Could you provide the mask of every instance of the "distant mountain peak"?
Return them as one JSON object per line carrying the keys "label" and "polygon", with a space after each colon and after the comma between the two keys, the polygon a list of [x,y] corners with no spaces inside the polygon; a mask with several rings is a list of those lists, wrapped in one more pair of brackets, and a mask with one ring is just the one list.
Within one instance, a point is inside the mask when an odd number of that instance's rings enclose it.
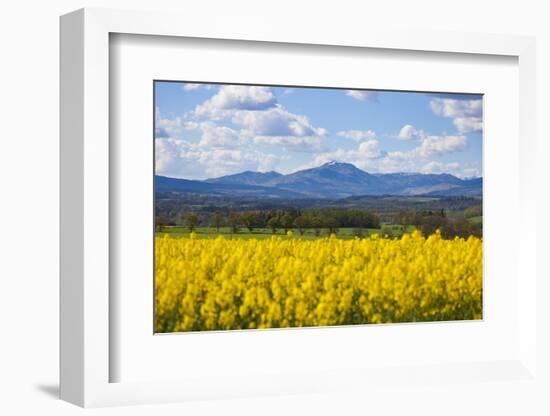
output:
{"label": "distant mountain peak", "polygon": [[337,173],[345,175],[373,176],[368,172],[360,169],[353,164],[352,163],[335,161],[333,160],[322,165],[318,167],[310,169],[310,171],[326,172]]}
{"label": "distant mountain peak", "polygon": [[350,166],[355,167],[353,164],[344,162],[339,162],[335,160],[332,160],[320,166],[321,167],[340,166]]}

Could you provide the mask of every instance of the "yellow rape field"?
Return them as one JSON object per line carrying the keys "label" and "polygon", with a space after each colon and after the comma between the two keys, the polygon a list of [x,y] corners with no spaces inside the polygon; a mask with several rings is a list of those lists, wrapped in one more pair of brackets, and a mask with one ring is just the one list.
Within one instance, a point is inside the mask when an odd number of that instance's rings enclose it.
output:
{"label": "yellow rape field", "polygon": [[366,239],[342,240],[333,237],[315,240],[304,240],[291,237],[275,237],[265,240],[227,240],[222,237],[203,241],[193,234],[190,238],[156,237],[155,254],[156,332],[220,330],[431,321],[482,319],[482,241],[478,238],[443,240],[438,233],[425,238],[417,231],[400,239],[381,238],[376,235]]}

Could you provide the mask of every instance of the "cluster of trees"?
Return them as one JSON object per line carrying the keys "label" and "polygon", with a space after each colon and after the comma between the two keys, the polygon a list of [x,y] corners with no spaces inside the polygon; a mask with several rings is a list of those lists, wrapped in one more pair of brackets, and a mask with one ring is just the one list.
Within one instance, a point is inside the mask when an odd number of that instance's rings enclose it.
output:
{"label": "cluster of trees", "polygon": [[170,225],[180,225],[192,231],[198,226],[208,226],[215,227],[219,233],[220,227],[227,226],[236,234],[240,229],[245,228],[251,232],[257,228],[270,229],[274,234],[279,230],[287,231],[291,229],[297,229],[300,234],[304,234],[309,229],[313,230],[315,234],[319,235],[322,229],[328,229],[330,233],[337,233],[340,227],[378,228],[381,224],[377,215],[367,211],[342,209],[324,209],[303,211],[296,209],[282,210],[231,211],[227,212],[220,211],[199,214],[192,212],[181,213],[175,221],[171,221],[166,217],[161,215],[156,217],[156,226],[158,231],[162,231],[163,227]]}
{"label": "cluster of trees", "polygon": [[417,212],[406,211],[402,211],[397,215],[396,220],[398,224],[407,225],[412,225],[421,230],[424,236],[432,234],[439,229],[444,238],[452,238],[456,236],[465,238],[471,235],[482,237],[482,222],[471,222],[466,219],[476,216],[481,215],[481,207],[473,207],[464,211],[464,215],[451,218],[447,216],[444,210],[434,211],[429,210]]}
{"label": "cluster of trees", "polygon": [[306,213],[294,218],[289,214],[285,214],[279,217],[277,216],[272,217],[266,224],[274,233],[280,228],[284,229],[285,232],[292,228],[296,228],[302,236],[307,229],[313,229],[315,234],[316,235],[320,235],[321,230],[324,228],[328,229],[330,233],[338,233],[338,223],[336,219],[332,217],[323,215],[315,215],[310,213]]}
{"label": "cluster of trees", "polygon": [[446,214],[445,210],[441,209],[436,211],[432,210],[414,211],[405,211],[403,210],[398,213],[395,218],[395,223],[403,225],[412,225],[418,228],[421,227],[426,218],[433,217],[442,218],[446,218]]}

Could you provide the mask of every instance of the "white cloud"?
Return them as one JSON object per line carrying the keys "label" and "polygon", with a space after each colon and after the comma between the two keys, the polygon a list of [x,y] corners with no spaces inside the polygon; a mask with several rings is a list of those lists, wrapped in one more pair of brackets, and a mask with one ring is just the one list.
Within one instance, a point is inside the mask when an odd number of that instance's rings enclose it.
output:
{"label": "white cloud", "polygon": [[264,111],[235,111],[232,117],[232,121],[236,124],[242,125],[246,133],[253,136],[292,136],[296,137],[315,136],[324,136],[326,133],[325,129],[313,127],[306,116],[298,115],[289,112],[279,105]]}
{"label": "white cloud", "polygon": [[311,167],[317,166],[334,160],[342,162],[348,162],[360,167],[373,160],[385,157],[386,152],[381,150],[379,142],[373,139],[361,142],[356,149],[346,150],[340,148],[334,151],[317,154],[311,163]]}
{"label": "white cloud", "polygon": [[469,100],[464,100],[444,98],[436,98],[430,101],[430,105],[434,114],[445,117],[450,117],[450,118],[470,116],[473,117],[481,117],[482,103],[481,99]]}
{"label": "white cloud", "polygon": [[212,122],[202,122],[190,121],[184,122],[179,118],[173,119],[161,119],[157,120],[157,125],[155,137],[161,139],[173,138],[178,138],[181,134],[183,130],[198,130],[202,132],[198,145],[202,147],[223,148],[228,148],[230,149],[238,147],[246,143],[247,141],[246,137],[241,136],[238,132],[228,127],[223,126],[219,126]]}
{"label": "white cloud", "polygon": [[462,133],[466,133],[470,132],[481,131],[483,127],[483,124],[481,118],[471,117],[460,117],[454,119],[453,122],[458,131]]}
{"label": "white cloud", "polygon": [[376,133],[371,130],[348,130],[344,131],[340,131],[336,133],[337,136],[342,137],[348,138],[359,142],[367,140],[371,140],[376,139]]}
{"label": "white cloud", "polygon": [[360,101],[366,101],[377,102],[378,100],[378,93],[377,91],[355,90],[346,90],[346,95]]}
{"label": "white cloud", "polygon": [[481,171],[479,168],[473,167],[466,168],[462,169],[462,171],[459,176],[463,177],[464,178],[469,178],[480,177],[481,175]]}
{"label": "white cloud", "polygon": [[192,83],[186,83],[182,85],[182,89],[185,91],[192,91],[200,89],[204,89],[209,90],[213,88],[212,84]]}
{"label": "white cloud", "polygon": [[222,126],[218,126],[210,122],[202,122],[199,127],[202,131],[202,135],[198,146],[205,147],[231,149],[240,147],[246,142],[245,138],[241,137],[236,131],[228,127]]}
{"label": "white cloud", "polygon": [[357,167],[371,173],[385,173],[394,172],[415,171],[418,169],[413,157],[408,157],[402,158],[397,154],[381,150],[377,144],[365,142],[360,145],[367,144],[361,148],[346,151],[342,149],[332,152],[323,153],[316,155],[312,162],[304,167],[316,167],[333,160],[350,163],[354,164]]}
{"label": "white cloud", "polygon": [[407,124],[401,128],[397,136],[396,137],[402,140],[420,140],[425,139],[426,135],[423,130],[418,130],[413,126],[409,124]]}
{"label": "white cloud", "polygon": [[245,170],[266,171],[274,169],[280,158],[274,155],[263,153],[246,148],[239,149],[209,148],[180,139],[155,139],[156,174],[189,179],[202,179],[240,172]]}
{"label": "white cloud", "polygon": [[191,91],[199,89],[201,86],[201,84],[191,83],[186,83],[181,87],[186,91]]}
{"label": "white cloud", "polygon": [[461,99],[439,98],[435,98],[430,101],[430,106],[434,114],[439,116],[453,119],[453,123],[460,133],[464,133],[480,131],[482,130],[482,99],[463,100]]}
{"label": "white cloud", "polygon": [[256,111],[268,109],[275,106],[276,102],[276,98],[270,87],[229,85],[225,85],[220,87],[219,91],[209,99],[195,107],[195,114],[198,116],[207,116],[213,119],[218,119],[231,117],[235,111],[240,110]]}
{"label": "white cloud", "polygon": [[196,152],[193,145],[183,140],[171,138],[163,139],[156,138],[155,141],[155,173],[162,175],[173,175],[177,176],[177,172],[182,168],[182,161],[188,158],[192,158],[192,154]]}
{"label": "white cloud", "polygon": [[437,156],[445,154],[457,152],[463,150],[467,147],[467,141],[465,136],[461,135],[457,135],[455,136],[427,136],[422,142],[414,151],[418,155],[426,158],[432,156]]}
{"label": "white cloud", "polygon": [[430,173],[434,174],[455,172],[460,168],[460,164],[456,162],[444,163],[435,161],[431,161],[420,168],[420,172],[425,173]]}
{"label": "white cloud", "polygon": [[244,124],[251,128],[250,130],[244,129],[237,131],[225,126],[219,126],[211,122],[186,122],[185,127],[189,130],[202,130],[202,135],[198,145],[202,147],[231,149],[238,148],[251,143],[272,145],[281,147],[289,150],[303,152],[317,152],[322,151],[322,138],[325,133],[322,129],[315,129],[307,124],[307,120],[294,120],[292,114],[287,115],[287,121],[277,117],[273,120],[264,112],[247,112],[246,117],[255,116],[254,120],[247,120]]}
{"label": "white cloud", "polygon": [[184,123],[184,129],[188,130],[192,130],[199,129],[201,125],[202,124],[195,121],[188,121]]}
{"label": "white cloud", "polygon": [[258,143],[281,146],[286,149],[304,152],[317,152],[322,150],[321,139],[327,134],[325,129],[312,126],[307,117],[289,112],[284,107],[277,103],[275,96],[270,87],[240,86],[222,86],[214,96],[195,107],[194,115],[199,118],[205,117],[211,120],[229,119],[234,124],[242,127],[238,134],[242,139]]}
{"label": "white cloud", "polygon": [[381,151],[378,140],[366,140],[368,141],[361,142],[357,150],[357,155],[359,158],[374,159],[382,157],[385,154]]}
{"label": "white cloud", "polygon": [[467,141],[465,136],[425,136],[417,146],[407,151],[394,151],[388,152],[380,148],[380,143],[376,140],[368,140],[359,143],[356,149],[348,150],[340,149],[333,151],[316,154],[308,167],[314,167],[333,160],[351,163],[358,167],[367,171],[384,173],[393,172],[424,172],[433,171],[458,173],[459,166],[452,163],[447,164],[432,160],[432,158],[460,151],[467,147]]}
{"label": "white cloud", "polygon": [[253,138],[255,144],[264,144],[278,146],[286,150],[298,152],[312,153],[322,151],[323,147],[321,141],[321,137],[317,136],[296,137],[288,136],[257,136]]}
{"label": "white cloud", "polygon": [[176,117],[171,119],[167,118],[161,118],[159,113],[157,114],[155,125],[155,137],[170,137],[177,136],[181,132],[182,126],[182,121],[180,117]]}

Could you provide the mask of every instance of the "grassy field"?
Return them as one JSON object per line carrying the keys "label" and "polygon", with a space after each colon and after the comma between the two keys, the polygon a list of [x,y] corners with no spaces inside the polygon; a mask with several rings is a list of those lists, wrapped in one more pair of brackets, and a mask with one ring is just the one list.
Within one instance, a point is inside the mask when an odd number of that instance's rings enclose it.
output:
{"label": "grassy field", "polygon": [[478,224],[482,222],[482,218],[484,217],[480,216],[474,216],[476,217],[472,217],[468,219],[471,223]]}
{"label": "grassy field", "polygon": [[[193,231],[201,238],[215,238],[220,235],[230,239],[248,239],[252,238],[259,239],[269,239],[272,235],[282,236],[286,235],[284,229],[278,229],[274,234],[271,229],[263,228],[256,228],[251,231],[246,228],[241,228],[238,233],[232,233],[230,227],[220,227],[219,232],[213,227],[198,227]],[[189,238],[190,232],[188,228],[179,226],[164,226],[161,232],[156,232],[157,236],[169,235],[175,237]],[[302,236],[297,229],[292,229],[293,234],[293,238],[312,240],[329,236],[329,229],[322,229],[320,235],[316,236],[313,230],[307,229]],[[405,232],[412,232],[415,227],[405,227],[398,225],[386,226],[390,228],[394,237],[399,237]],[[352,239],[355,237],[354,232],[355,228],[340,228],[336,234],[339,239]],[[382,229],[362,229],[363,236],[368,236],[374,234],[382,234]]]}

